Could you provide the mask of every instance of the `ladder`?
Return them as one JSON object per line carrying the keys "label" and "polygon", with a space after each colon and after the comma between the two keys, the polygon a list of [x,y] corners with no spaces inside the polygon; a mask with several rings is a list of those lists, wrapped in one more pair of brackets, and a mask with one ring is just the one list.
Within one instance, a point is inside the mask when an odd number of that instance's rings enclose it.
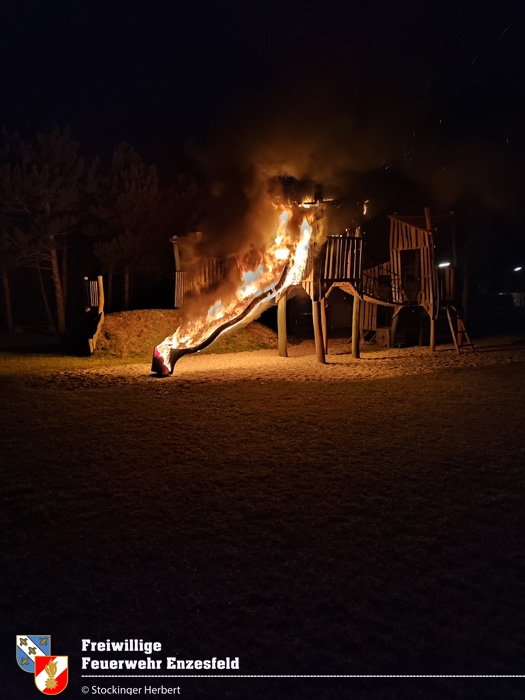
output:
{"label": "ladder", "polygon": [[[462,314],[457,308],[457,307],[451,304],[446,304],[446,312],[449,325],[456,350],[460,354],[462,349],[469,347],[474,351],[474,346],[470,338],[465,325]],[[456,314],[456,329],[454,326],[451,310]]]}

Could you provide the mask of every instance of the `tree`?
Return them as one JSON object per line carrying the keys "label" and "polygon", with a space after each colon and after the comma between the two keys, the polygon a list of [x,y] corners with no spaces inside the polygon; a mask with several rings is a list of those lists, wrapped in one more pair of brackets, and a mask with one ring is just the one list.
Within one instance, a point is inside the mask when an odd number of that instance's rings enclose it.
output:
{"label": "tree", "polygon": [[2,222],[0,217],[0,273],[2,280],[2,285],[4,297],[4,305],[7,330],[13,330],[14,326],[14,322],[10,283],[10,271],[15,265],[15,258],[10,248],[9,242],[11,238],[7,224]]}
{"label": "tree", "polygon": [[131,279],[132,271],[144,266],[151,252],[152,238],[156,238],[160,197],[158,178],[155,166],[146,165],[134,148],[129,143],[122,143],[113,154],[107,171],[99,180],[97,204],[92,210],[97,220],[98,232],[102,239],[95,244],[95,252],[101,261],[104,271],[109,274],[108,295],[111,299],[112,280],[114,272],[121,272],[124,277],[124,308],[129,310],[131,303]]}
{"label": "tree", "polygon": [[26,258],[27,251],[25,238],[16,224],[16,220],[10,215],[12,208],[10,201],[12,199],[10,183],[12,169],[27,148],[18,133],[9,134],[3,127],[0,132],[0,271],[2,282],[6,323],[8,330],[13,330],[14,326],[10,278],[15,269],[23,265]]}
{"label": "tree", "polygon": [[[83,192],[88,189],[96,163],[92,162],[88,168],[79,153],[79,146],[72,138],[69,130],[52,127],[37,134],[32,140],[25,141],[16,134],[10,135],[3,131],[0,152],[0,219],[3,223],[2,246],[5,251],[17,260],[17,265],[34,265],[39,271],[42,264],[50,271],[53,284],[58,332],[62,334],[66,329],[65,297],[66,273],[66,238],[78,229],[83,213]],[[61,271],[58,254],[59,249],[63,256]]]}

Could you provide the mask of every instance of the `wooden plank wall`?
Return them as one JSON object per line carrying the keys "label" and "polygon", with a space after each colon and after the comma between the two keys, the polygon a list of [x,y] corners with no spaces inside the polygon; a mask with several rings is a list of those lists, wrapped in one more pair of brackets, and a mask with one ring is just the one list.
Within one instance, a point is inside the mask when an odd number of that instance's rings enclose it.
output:
{"label": "wooden plank wall", "polygon": [[184,303],[185,296],[193,290],[194,286],[192,272],[178,271],[175,274],[175,297],[174,304],[175,308],[181,308]]}
{"label": "wooden plank wall", "polygon": [[99,304],[99,289],[97,280],[89,280],[86,276],[84,279],[84,291],[86,306],[86,308],[98,308]]}
{"label": "wooden plank wall", "polygon": [[360,281],[362,276],[362,238],[350,236],[328,236],[326,241],[321,250],[320,256],[316,259],[317,248],[315,243],[310,246],[306,267],[301,284],[311,299],[322,299],[334,283],[350,282],[354,285]]}
{"label": "wooden plank wall", "polygon": [[367,331],[373,330],[374,332],[377,328],[377,304],[364,301],[362,301],[360,307],[360,311],[359,326],[360,330]]}
{"label": "wooden plank wall", "polygon": [[350,281],[354,282],[361,279],[362,271],[362,238],[350,236],[328,236],[324,251],[324,263],[322,266],[322,272],[324,280],[337,281]]}
{"label": "wooden plank wall", "polygon": [[195,273],[194,284],[205,288],[209,287],[224,276],[224,263],[222,259],[214,257],[215,258],[208,258],[201,262]]}
{"label": "wooden plank wall", "polygon": [[174,302],[175,308],[181,308],[187,295],[197,289],[205,289],[209,287],[224,276],[224,261],[220,258],[209,258],[200,261],[198,267],[190,270],[175,272],[175,297]]}
{"label": "wooden plank wall", "polygon": [[[390,215],[391,226],[390,231],[390,264],[394,278],[402,279],[402,259],[401,252],[409,250],[420,250],[420,290],[418,294],[417,303],[425,308],[430,315],[434,316],[437,311],[437,279],[434,259],[433,236],[431,232],[409,224]],[[394,303],[402,304],[409,300],[401,288],[393,285],[394,289]]]}

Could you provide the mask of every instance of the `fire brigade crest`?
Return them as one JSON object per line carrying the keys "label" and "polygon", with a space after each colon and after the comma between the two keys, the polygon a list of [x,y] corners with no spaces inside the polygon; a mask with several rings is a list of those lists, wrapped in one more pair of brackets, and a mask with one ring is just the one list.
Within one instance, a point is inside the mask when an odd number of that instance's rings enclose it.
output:
{"label": "fire brigade crest", "polygon": [[35,661],[35,669],[34,674],[35,684],[42,693],[48,695],[55,695],[61,693],[66,687],[68,683],[68,656],[38,656]]}
{"label": "fire brigade crest", "polygon": [[18,664],[21,669],[32,674],[35,669],[35,659],[39,656],[51,655],[51,635],[31,635],[16,635],[16,655]]}

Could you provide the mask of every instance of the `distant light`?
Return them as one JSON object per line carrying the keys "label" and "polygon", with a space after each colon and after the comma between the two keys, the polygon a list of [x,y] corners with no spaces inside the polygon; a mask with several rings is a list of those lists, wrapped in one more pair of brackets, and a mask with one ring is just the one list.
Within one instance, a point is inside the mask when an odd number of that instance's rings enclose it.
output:
{"label": "distant light", "polygon": [[438,265],[438,267],[443,268],[450,266],[450,262],[443,262]]}
{"label": "distant light", "polygon": [[523,267],[519,266],[513,269],[515,270],[513,271],[517,272],[522,270],[522,268]]}

